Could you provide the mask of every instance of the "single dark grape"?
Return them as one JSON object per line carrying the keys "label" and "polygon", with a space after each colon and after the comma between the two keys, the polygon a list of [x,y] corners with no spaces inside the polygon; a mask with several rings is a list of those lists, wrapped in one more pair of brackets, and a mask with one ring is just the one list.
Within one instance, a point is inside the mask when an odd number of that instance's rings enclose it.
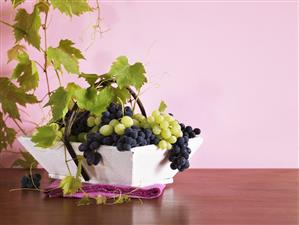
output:
{"label": "single dark grape", "polygon": [[98,165],[99,162],[102,161],[102,155],[100,153],[96,152],[95,151],[94,160],[93,164],[95,165]]}
{"label": "single dark grape", "polygon": [[80,150],[78,151],[84,152],[88,150],[88,148],[87,144],[83,143],[81,144],[80,144],[78,148]]}
{"label": "single dark grape", "polygon": [[95,150],[99,148],[100,147],[100,143],[96,141],[93,141],[89,146],[89,147],[91,150]]}
{"label": "single dark grape", "polygon": [[196,128],[192,131],[197,135],[199,135],[201,132],[202,131],[198,128]]}
{"label": "single dark grape", "polygon": [[177,168],[177,167],[176,163],[172,162],[170,165],[170,166],[172,170],[176,170]]}

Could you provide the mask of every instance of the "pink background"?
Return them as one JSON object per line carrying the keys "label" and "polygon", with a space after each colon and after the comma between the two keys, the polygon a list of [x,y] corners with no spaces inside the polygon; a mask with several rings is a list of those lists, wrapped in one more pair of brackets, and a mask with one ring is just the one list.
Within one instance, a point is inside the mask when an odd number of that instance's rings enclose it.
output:
{"label": "pink background", "polygon": [[[75,17],[71,19],[56,12],[51,14],[51,22],[49,30],[49,44],[56,46],[60,38],[69,38],[74,40],[81,49],[85,49],[92,43],[91,47],[84,52],[87,60],[81,63],[81,71],[102,73],[107,71],[112,61],[119,55],[127,55],[132,63],[138,60],[145,63],[150,82],[144,90],[141,98],[149,111],[157,107],[161,98],[168,103],[170,113],[174,113],[177,119],[201,128],[205,140],[203,146],[192,160],[192,166],[200,168],[281,168],[298,167],[297,142],[297,3],[289,1],[275,2],[266,1],[226,2],[217,1],[209,3],[205,1],[191,2],[106,2],[101,3],[102,8],[103,30],[109,30],[97,37],[93,43],[91,24],[95,22],[95,14],[86,15],[80,18]],[[14,64],[7,65],[6,51],[13,45],[13,39],[9,28],[1,25],[1,45],[0,74],[11,74]],[[37,122],[46,121],[47,111],[42,114],[38,106],[28,108],[30,115],[23,114],[24,119]],[[14,17],[9,3],[1,1],[1,19],[11,21]],[[5,166],[10,165],[14,154],[5,153],[0,156],[1,164]],[[57,86],[57,79],[51,76],[51,89]],[[37,92],[41,97],[46,88],[44,84]],[[27,121],[24,125],[28,130],[32,129],[32,124]],[[42,62],[42,58],[32,50],[36,59]],[[64,82],[67,82],[70,76],[64,75]],[[28,1],[28,10],[32,4]],[[74,75],[71,80],[76,80]]]}

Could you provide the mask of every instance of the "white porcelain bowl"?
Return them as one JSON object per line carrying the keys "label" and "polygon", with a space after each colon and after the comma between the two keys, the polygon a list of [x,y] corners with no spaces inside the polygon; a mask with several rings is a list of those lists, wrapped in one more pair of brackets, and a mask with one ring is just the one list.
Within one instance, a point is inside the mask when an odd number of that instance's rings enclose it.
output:
{"label": "white porcelain bowl", "polygon": [[[170,169],[170,163],[166,155],[168,151],[159,149],[154,145],[147,145],[149,146],[136,147],[128,151],[122,152],[118,151],[116,147],[112,146],[101,146],[98,150],[101,154],[104,160],[96,166],[88,166],[84,161],[83,165],[90,177],[89,183],[116,184],[142,187],[154,184],[165,184],[173,182],[173,178],[178,171]],[[64,146],[62,142],[59,143],[52,147],[47,149],[35,147],[30,137],[19,137],[18,140],[24,147],[39,163],[49,174],[50,178],[62,179],[69,174],[65,163]],[[189,140],[189,147],[191,150],[190,159],[201,145],[204,140],[200,137],[196,137]],[[71,160],[68,163],[73,176],[76,174],[77,168],[76,164]],[[77,155],[82,155],[83,153],[78,150],[79,143],[73,141],[72,145]],[[67,151],[67,160],[72,159]]]}

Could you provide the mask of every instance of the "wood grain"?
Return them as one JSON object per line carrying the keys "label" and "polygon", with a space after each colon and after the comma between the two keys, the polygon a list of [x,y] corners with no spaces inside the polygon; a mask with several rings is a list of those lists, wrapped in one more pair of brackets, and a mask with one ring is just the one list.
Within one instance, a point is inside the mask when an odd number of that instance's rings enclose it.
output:
{"label": "wood grain", "polygon": [[[27,224],[34,225],[86,224],[90,225],[101,224],[159,224],[164,225],[171,224],[186,225],[190,224],[223,225],[299,225],[298,199],[299,187],[299,170],[293,169],[249,169],[231,170],[209,169],[189,170],[175,176],[175,184],[169,185],[160,199],[144,201],[142,205],[138,200],[126,204],[110,206],[76,206],[77,199],[48,199],[42,193],[31,191],[23,191],[9,192],[9,189],[18,187],[21,176],[25,174],[25,170],[7,169],[0,169],[0,225],[23,225]],[[44,186],[48,181],[46,173],[42,171]]]}

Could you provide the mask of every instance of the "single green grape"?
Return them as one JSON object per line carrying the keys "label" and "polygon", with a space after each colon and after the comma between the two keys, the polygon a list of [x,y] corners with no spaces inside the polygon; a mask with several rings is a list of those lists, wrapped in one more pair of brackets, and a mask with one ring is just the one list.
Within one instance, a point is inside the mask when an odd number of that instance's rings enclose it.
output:
{"label": "single green grape", "polygon": [[101,127],[99,131],[101,135],[102,134],[104,136],[108,136],[112,134],[113,132],[113,127],[110,125],[105,125]]}
{"label": "single green grape", "polygon": [[149,116],[147,119],[147,122],[150,124],[154,124],[155,122],[155,118],[153,116]]}
{"label": "single green grape", "polygon": [[133,125],[140,127],[138,126],[140,126],[140,122],[138,120],[134,119],[133,120]]}
{"label": "single green grape", "polygon": [[171,144],[172,144],[176,143],[177,139],[175,136],[172,136],[166,140]]}
{"label": "single green grape", "polygon": [[134,123],[133,119],[132,118],[128,116],[124,116],[123,118],[122,116],[121,122],[126,128],[131,127]]}
{"label": "single green grape", "polygon": [[57,131],[56,134],[57,138],[60,139],[62,138],[62,132],[61,131]]}
{"label": "single green grape", "polygon": [[162,138],[166,140],[167,139],[169,139],[172,135],[170,130],[169,129],[166,129],[162,130],[161,134]]}
{"label": "single green grape", "polygon": [[90,116],[87,120],[87,125],[88,127],[92,127],[95,126],[95,118],[92,116]]}
{"label": "single green grape", "polygon": [[175,121],[175,120],[171,115],[167,114],[165,114],[164,117],[165,120],[169,122]]}
{"label": "single green grape", "polygon": [[119,121],[116,119],[114,119],[110,121],[109,124],[110,125],[114,127],[118,124],[119,124]]}
{"label": "single green grape", "polygon": [[96,132],[100,129],[99,128],[98,126],[94,126],[91,130],[92,132]]}
{"label": "single green grape", "polygon": [[157,116],[160,116],[160,111],[156,110],[152,112],[152,116],[156,119]]}
{"label": "single green grape", "polygon": [[121,123],[120,123],[118,124],[114,127],[114,129],[115,133],[119,135],[123,135],[125,131],[126,127]]}
{"label": "single green grape", "polygon": [[155,135],[159,135],[161,133],[161,129],[158,125],[154,125],[152,129],[152,130]]}
{"label": "single green grape", "polygon": [[167,149],[167,142],[165,140],[161,140],[158,145],[159,148],[162,149]]}
{"label": "single green grape", "polygon": [[181,129],[171,128],[170,130],[172,134],[176,137],[181,137],[182,136],[182,132]]}
{"label": "single green grape", "polygon": [[101,118],[100,117],[96,117],[94,123],[96,123],[94,124],[98,126],[98,124],[99,126],[101,122]]}
{"label": "single green grape", "polygon": [[168,150],[172,149],[172,145],[168,142],[167,143],[167,150]]}
{"label": "single green grape", "polygon": [[143,114],[138,113],[133,115],[133,119],[135,119],[139,121],[141,121],[147,118],[144,117],[146,116],[141,115]]}
{"label": "single green grape", "polygon": [[164,121],[164,117],[161,115],[159,115],[155,117],[155,121],[159,124],[160,124]]}
{"label": "single green grape", "polygon": [[165,120],[161,122],[160,127],[163,129],[168,129],[169,125],[169,123]]}
{"label": "single green grape", "polygon": [[79,142],[85,142],[86,141],[87,133],[85,132],[83,132],[79,134],[78,137],[77,136]]}

